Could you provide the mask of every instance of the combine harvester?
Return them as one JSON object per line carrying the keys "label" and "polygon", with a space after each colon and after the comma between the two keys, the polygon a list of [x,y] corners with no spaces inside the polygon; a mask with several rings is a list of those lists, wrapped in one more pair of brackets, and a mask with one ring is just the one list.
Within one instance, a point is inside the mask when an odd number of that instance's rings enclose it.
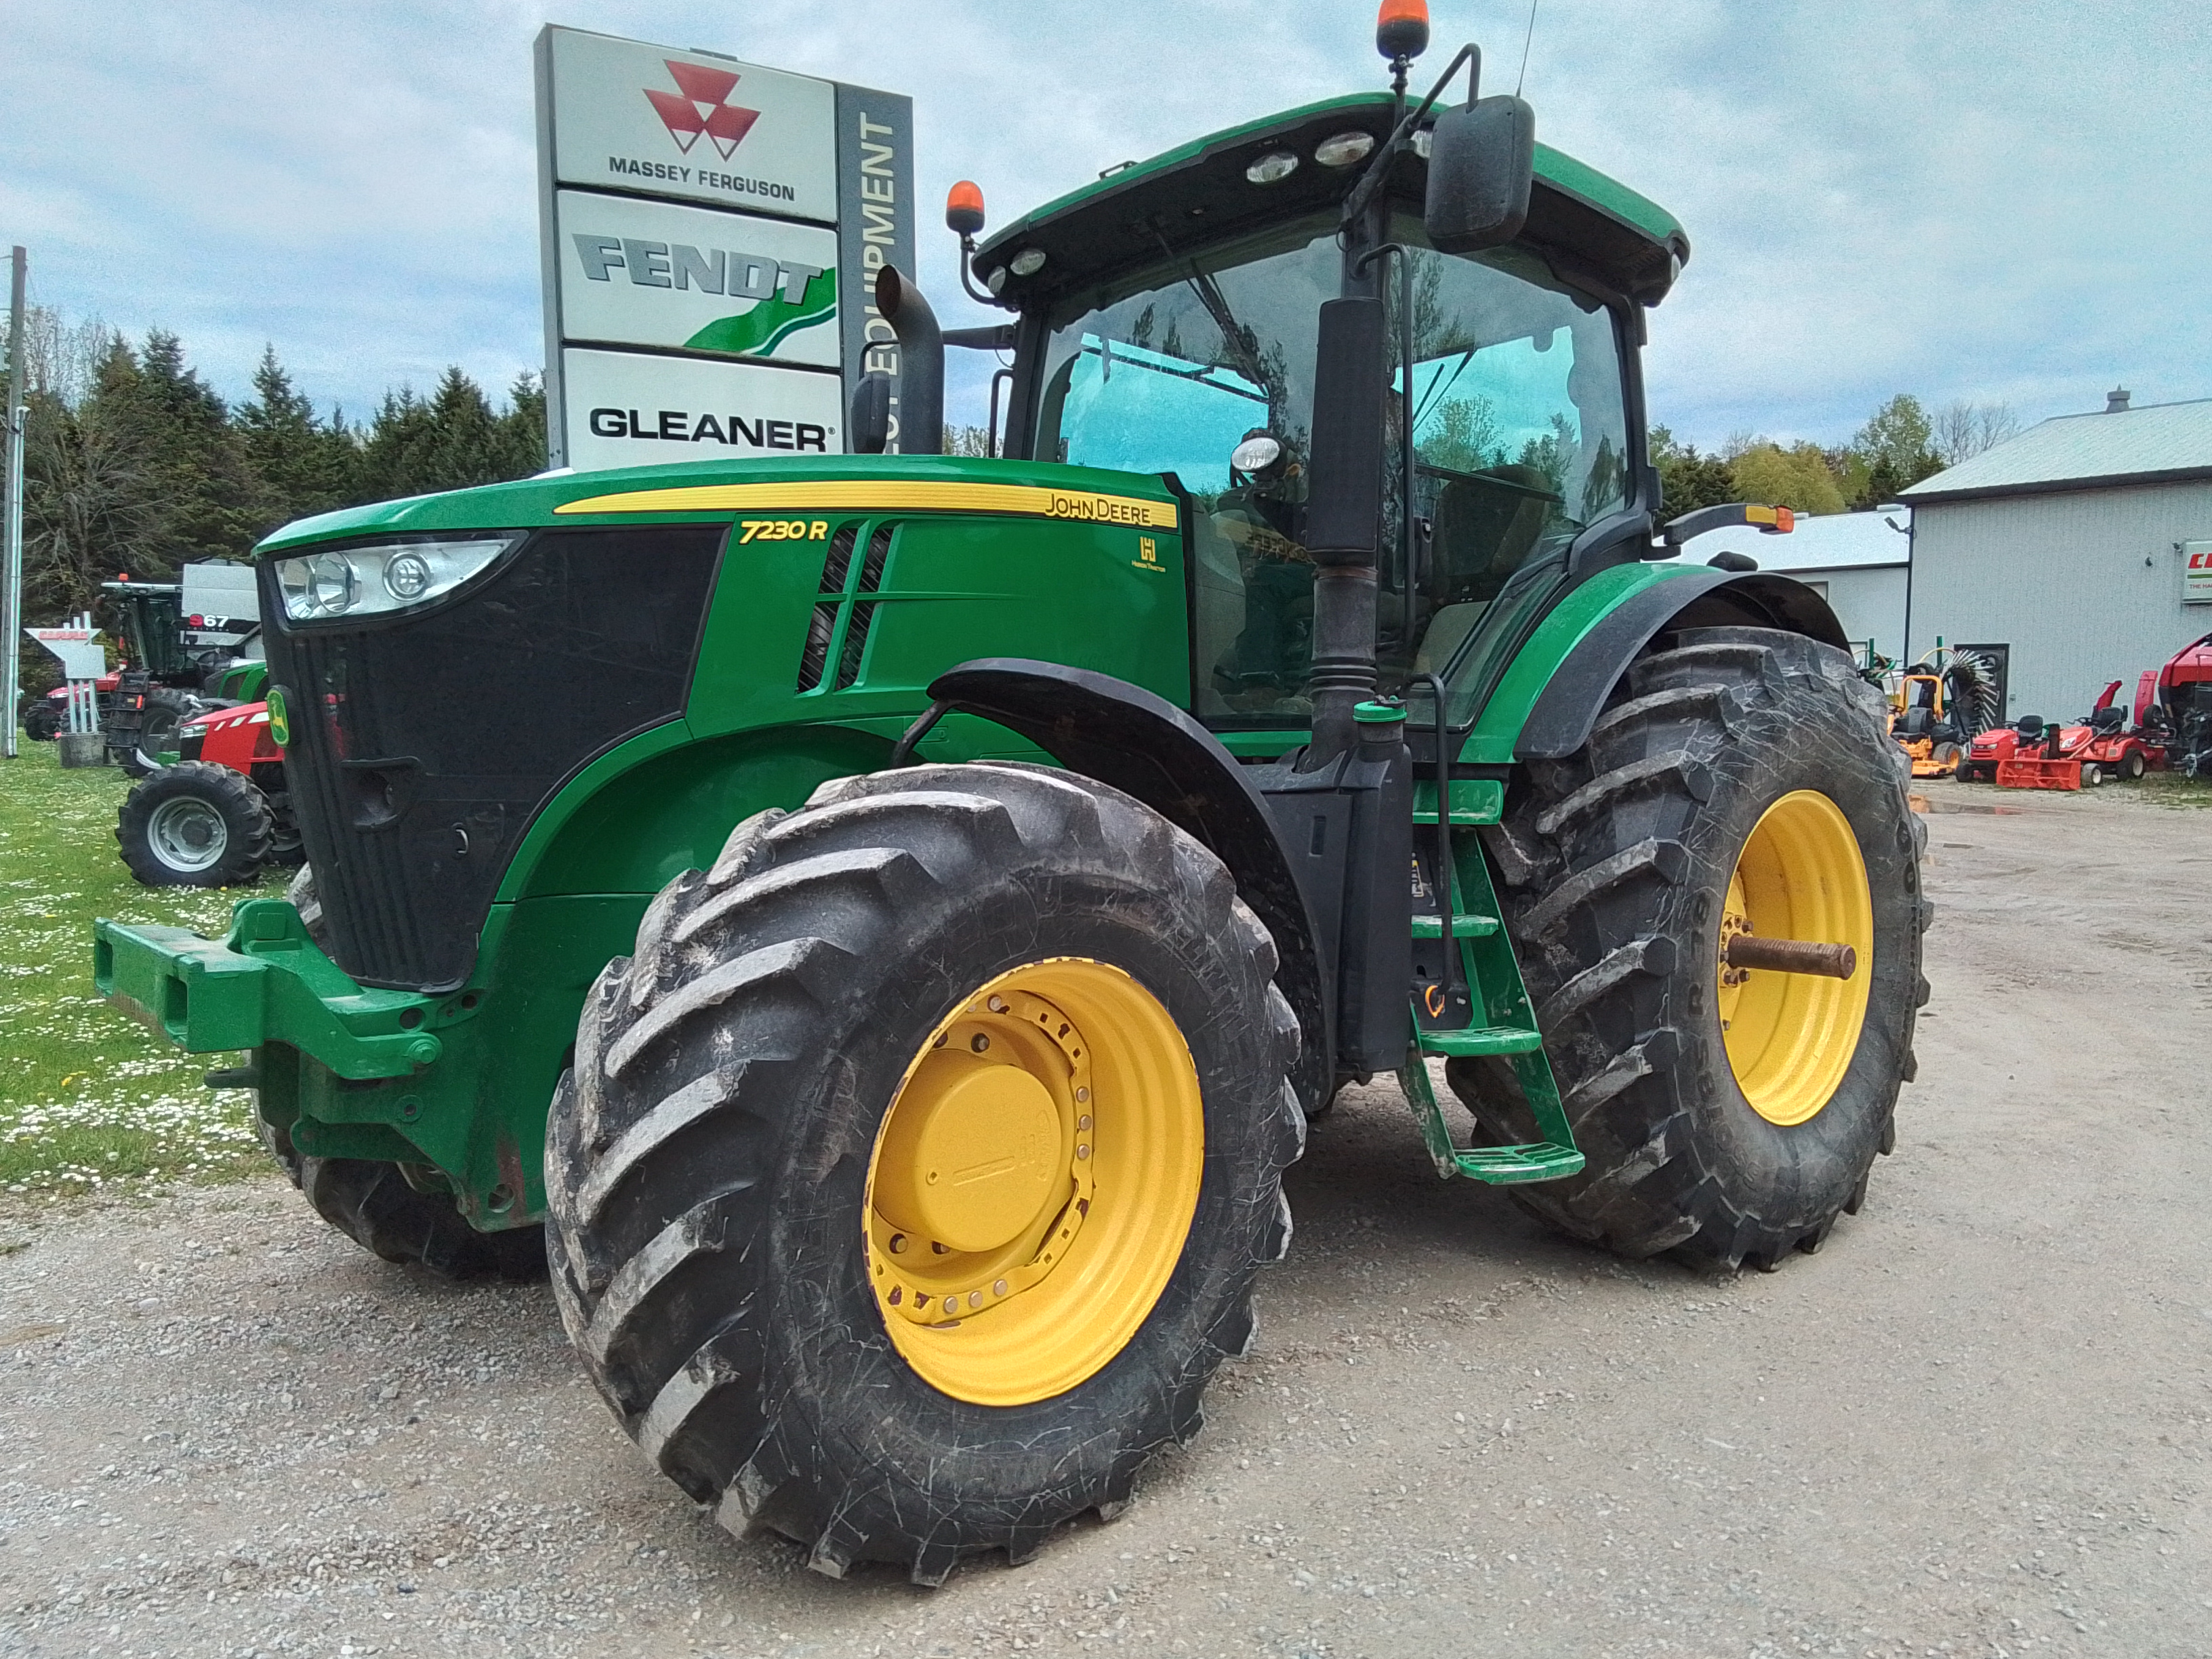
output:
{"label": "combine harvester", "polygon": [[[1904,761],[1823,600],[1785,577],[1654,562],[1703,529],[1778,521],[1772,508],[1718,507],[1662,524],[1638,351],[1689,249],[1665,210],[1534,138],[1526,103],[1476,94],[1471,46],[1424,100],[1404,91],[1428,28],[1419,5],[1388,0],[1377,34],[1395,89],[1338,97],[1211,136],[1084,186],[968,251],[967,272],[1012,320],[952,338],[1014,354],[1002,458],[942,456],[942,337],[909,281],[886,269],[874,298],[902,342],[901,453],[786,456],[542,478],[323,515],[262,545],[273,718],[311,862],[295,897],[241,902],[227,939],[99,922],[94,978],[108,999],[186,1050],[247,1054],[211,1083],[253,1088],[269,1143],[321,1214],[380,1255],[459,1273],[543,1270],[590,1376],[646,1455],[691,1498],[802,1540],[820,1571],[885,1561],[931,1584],[976,1551],[1025,1559],[1073,1516],[1121,1508],[1149,1457],[1198,1433],[1208,1378],[1255,1341],[1254,1279],[1291,1244],[1281,1174],[1343,1085],[1395,1074],[1441,1175],[1498,1184],[1562,1232],[1621,1254],[1772,1269],[1858,1210],[1910,1076],[1926,919]],[[848,447],[884,448],[887,385],[859,394]],[[1469,1141],[1432,1094],[1431,1057],[1479,1127]],[[972,237],[981,206],[963,186],[947,220]]]}

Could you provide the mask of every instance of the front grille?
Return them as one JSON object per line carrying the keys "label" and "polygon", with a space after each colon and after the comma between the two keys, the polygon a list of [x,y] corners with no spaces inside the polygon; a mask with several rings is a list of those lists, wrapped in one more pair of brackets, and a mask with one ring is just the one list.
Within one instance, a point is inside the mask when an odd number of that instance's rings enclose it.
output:
{"label": "front grille", "polygon": [[[466,981],[492,897],[532,817],[568,776],[617,741],[681,714],[724,531],[718,526],[541,532],[492,574],[435,609],[358,625],[270,630],[271,678],[286,689],[293,732],[286,762],[294,802],[338,964],[362,984],[442,991]],[[270,577],[264,615],[283,614]]]}

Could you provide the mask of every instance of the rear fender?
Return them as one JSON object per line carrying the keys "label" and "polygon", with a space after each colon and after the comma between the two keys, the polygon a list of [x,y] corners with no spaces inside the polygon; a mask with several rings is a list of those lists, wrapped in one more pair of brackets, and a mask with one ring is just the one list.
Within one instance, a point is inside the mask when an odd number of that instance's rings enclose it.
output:
{"label": "rear fender", "polygon": [[981,659],[962,664],[932,682],[933,715],[956,710],[987,718],[1032,743],[1067,769],[1134,796],[1205,844],[1229,867],[1241,896],[1274,938],[1280,960],[1277,980],[1300,1021],[1306,1039],[1297,1073],[1299,1092],[1309,1109],[1318,1110],[1333,1069],[1328,998],[1324,996],[1315,922],[1264,799],[1232,755],[1192,716],[1149,690],[1105,674],[1033,659]]}
{"label": "rear fender", "polygon": [[1553,671],[1519,731],[1512,753],[1519,760],[1564,758],[1583,747],[1607,698],[1638,654],[1662,630],[1718,626],[1753,626],[1799,634],[1848,652],[1850,645],[1827,603],[1808,586],[1772,573],[1736,573],[1709,568],[1639,587],[1591,626]]}

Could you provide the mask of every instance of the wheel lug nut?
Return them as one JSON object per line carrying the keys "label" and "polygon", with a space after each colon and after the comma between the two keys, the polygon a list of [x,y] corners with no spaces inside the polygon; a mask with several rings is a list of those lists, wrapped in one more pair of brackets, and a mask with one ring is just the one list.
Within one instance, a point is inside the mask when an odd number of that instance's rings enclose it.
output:
{"label": "wheel lug nut", "polygon": [[1087,1145],[1079,1145],[1076,1150],[1076,1155],[1079,1160],[1087,1159],[1091,1155],[1091,1147]]}
{"label": "wheel lug nut", "polygon": [[932,1241],[932,1249],[934,1254],[940,1255],[949,1254],[950,1250],[949,1247],[939,1242]]}
{"label": "wheel lug nut", "polygon": [[982,1299],[982,1293],[978,1291],[969,1292],[968,1298],[969,1306],[972,1309],[979,1307]]}
{"label": "wheel lug nut", "polygon": [[1002,1296],[1006,1295],[1008,1289],[1008,1281],[1002,1278],[995,1280],[993,1288],[994,1295]]}
{"label": "wheel lug nut", "polygon": [[1092,1118],[1089,1114],[1079,1115],[1078,1127],[1080,1131],[1089,1131],[1092,1127]]}
{"label": "wheel lug nut", "polygon": [[1000,997],[994,995],[988,999],[987,1006],[992,1012],[1003,1014],[1008,1011],[1009,1005]]}
{"label": "wheel lug nut", "polygon": [[889,1242],[889,1249],[895,1254],[900,1254],[904,1252],[908,1247],[908,1240],[904,1234],[895,1234]]}
{"label": "wheel lug nut", "polygon": [[987,1051],[990,1046],[990,1040],[988,1036],[979,1033],[971,1037],[970,1045],[972,1051],[980,1054]]}
{"label": "wheel lug nut", "polygon": [[1079,1103],[1087,1103],[1090,1097],[1090,1092],[1087,1087],[1079,1087],[1075,1091],[1075,1099]]}

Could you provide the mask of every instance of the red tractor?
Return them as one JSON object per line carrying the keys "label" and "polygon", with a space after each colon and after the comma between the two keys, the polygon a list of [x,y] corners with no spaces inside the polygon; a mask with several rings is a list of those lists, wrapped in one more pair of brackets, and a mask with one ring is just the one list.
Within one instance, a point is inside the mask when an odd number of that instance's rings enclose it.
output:
{"label": "red tractor", "polygon": [[2160,670],[2146,672],[2137,695],[2138,725],[2159,732],[2166,744],[2169,765],[2193,778],[2212,777],[2212,635],[2209,635],[2180,649]]}
{"label": "red tractor", "polygon": [[176,729],[179,759],[155,771],[133,787],[118,810],[117,836],[122,858],[138,881],[149,885],[232,886],[252,880],[264,864],[298,864],[301,857],[299,830],[291,811],[281,748],[271,732],[267,703],[255,702],[212,710],[185,720]]}
{"label": "red tractor", "polygon": [[2139,690],[2134,726],[2130,728],[2129,711],[2115,703],[2122,681],[2111,681],[2089,714],[2078,725],[2046,724],[2039,715],[2025,715],[2012,726],[1992,728],[1974,737],[1958,775],[1964,781],[1991,781],[2008,787],[2075,790],[2118,778],[2133,781],[2166,764],[2166,750],[2155,722],[2146,730],[2147,702]]}

